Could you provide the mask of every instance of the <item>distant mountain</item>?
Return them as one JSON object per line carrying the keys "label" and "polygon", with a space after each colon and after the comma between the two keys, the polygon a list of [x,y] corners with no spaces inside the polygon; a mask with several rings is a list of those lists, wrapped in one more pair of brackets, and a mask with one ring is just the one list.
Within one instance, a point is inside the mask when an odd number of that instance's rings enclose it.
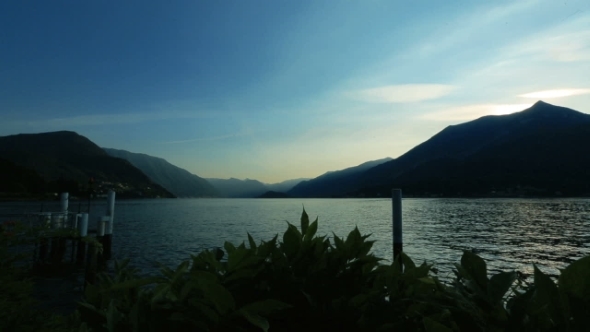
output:
{"label": "distant mountain", "polygon": [[49,191],[54,188],[65,189],[73,193],[84,192],[90,178],[94,178],[94,189],[98,194],[111,188],[115,189],[120,197],[174,197],[171,193],[152,181],[138,169],[125,160],[109,156],[106,152],[88,139],[76,133],[67,131],[33,134],[23,134],[0,137],[0,155],[5,159],[20,167],[34,171],[48,184]]}
{"label": "distant mountain", "polygon": [[170,163],[164,159],[143,154],[108,148],[103,148],[109,155],[126,160],[139,169],[150,178],[153,182],[157,183],[178,197],[216,197],[220,195],[212,185],[204,179]]}
{"label": "distant mountain", "polygon": [[266,184],[259,181],[250,179],[242,180],[234,178],[227,179],[207,178],[206,180],[213,185],[223,197],[238,198],[252,198],[260,196],[268,191],[282,192],[286,192],[293,187],[305,179],[298,179],[288,180],[278,183],[270,184]]}
{"label": "distant mountain", "polygon": [[387,196],[393,187],[401,187],[406,194],[458,196],[487,195],[553,195],[557,192],[567,195],[579,195],[587,190],[586,169],[590,169],[590,161],[587,156],[590,152],[590,137],[588,133],[590,122],[590,115],[540,101],[522,112],[499,116],[487,116],[463,124],[450,126],[398,158],[370,169],[364,173],[346,178],[347,187],[331,194],[339,196]]}
{"label": "distant mountain", "polygon": [[269,191],[273,191],[277,192],[284,193],[288,191],[298,184],[303,181],[309,180],[309,178],[301,178],[297,179],[287,180],[279,183],[269,184],[265,184]]}
{"label": "distant mountain", "polygon": [[281,192],[271,191],[267,191],[267,192],[257,197],[258,198],[290,198],[290,196],[286,194]]}
{"label": "distant mountain", "polygon": [[222,197],[237,198],[250,198],[257,197],[269,190],[265,185],[265,184],[259,181],[250,179],[242,180],[234,178],[227,179],[207,178],[206,180],[220,193]]}
{"label": "distant mountain", "polygon": [[390,157],[367,162],[356,166],[337,171],[330,171],[316,178],[306,181],[302,181],[287,192],[290,196],[297,197],[329,197],[340,194],[341,192],[349,190],[355,182],[357,177],[364,172],[376,166],[392,160]]}
{"label": "distant mountain", "polygon": [[4,196],[12,197],[16,195],[22,196],[43,195],[46,189],[46,182],[41,178],[37,172],[15,164],[11,161],[0,158],[0,199]]}

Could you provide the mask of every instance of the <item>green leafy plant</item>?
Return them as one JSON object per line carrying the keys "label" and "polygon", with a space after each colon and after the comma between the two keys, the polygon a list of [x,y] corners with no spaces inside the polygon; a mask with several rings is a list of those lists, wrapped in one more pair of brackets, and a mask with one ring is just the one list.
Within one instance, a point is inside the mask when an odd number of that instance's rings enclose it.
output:
{"label": "green leafy plant", "polygon": [[220,248],[202,251],[174,268],[161,266],[157,275],[144,277],[126,261],[115,262],[114,273],[101,273],[95,284],[88,284],[76,315],[69,318],[54,316],[41,323],[34,316],[30,295],[32,283],[24,277],[26,270],[15,267],[6,244],[18,242],[11,227],[9,233],[0,232],[0,239],[4,245],[0,248],[0,306],[8,313],[0,323],[0,328],[21,330],[58,329],[67,330],[74,326],[80,331],[316,331],[336,330],[357,331],[387,331],[395,329],[407,331],[581,331],[590,326],[590,257],[579,259],[564,269],[556,281],[534,266],[534,281],[526,283],[514,272],[502,272],[490,275],[485,260],[467,250],[455,268],[455,279],[449,284],[440,282],[432,272],[432,266],[426,263],[416,264],[403,252],[397,261],[387,264],[371,253],[373,243],[355,227],[346,237],[318,235],[318,220],[310,221],[304,209],[298,227],[288,222],[286,232],[267,241],[257,241],[248,233],[247,240],[238,245],[227,242]]}

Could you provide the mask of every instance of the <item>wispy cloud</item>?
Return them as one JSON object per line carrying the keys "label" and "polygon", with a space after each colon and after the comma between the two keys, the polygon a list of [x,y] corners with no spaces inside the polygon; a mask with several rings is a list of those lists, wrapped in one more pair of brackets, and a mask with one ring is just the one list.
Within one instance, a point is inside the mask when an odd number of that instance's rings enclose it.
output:
{"label": "wispy cloud", "polygon": [[226,139],[235,137],[244,136],[244,134],[238,134],[240,133],[236,134],[232,134],[216,136],[207,137],[203,137],[185,140],[181,140],[171,141],[161,142],[164,144],[178,144],[195,142],[208,141],[213,141]]}
{"label": "wispy cloud", "polygon": [[551,90],[536,91],[520,95],[518,96],[520,97],[536,99],[549,99],[560,98],[578,95],[590,94],[590,89],[555,89]]}
{"label": "wispy cloud", "polygon": [[468,12],[452,19],[452,23],[447,25],[439,29],[428,38],[417,43],[417,45],[409,50],[408,55],[423,57],[432,56],[452,48],[459,44],[463,43],[478,35],[482,30],[495,23],[506,20],[511,17],[525,12],[539,3],[539,0],[524,0],[522,1],[516,1],[510,4],[492,4],[490,1],[491,6],[484,6],[474,12]]}
{"label": "wispy cloud", "polygon": [[435,99],[445,96],[451,93],[455,88],[454,86],[439,84],[405,84],[401,85],[391,85],[357,91],[351,94],[354,99],[366,102],[375,103],[409,103]]}
{"label": "wispy cloud", "polygon": [[434,121],[452,122],[473,120],[488,115],[503,115],[518,112],[528,108],[532,106],[532,104],[476,104],[472,105],[468,105],[447,108],[443,110],[425,114],[419,117],[420,119]]}
{"label": "wispy cloud", "polygon": [[205,118],[212,115],[211,113],[195,112],[161,112],[139,113],[107,114],[94,114],[66,117],[22,121],[18,124],[33,127],[39,126],[46,127],[59,127],[61,128],[87,126],[105,125],[124,124],[128,124],[175,119]]}
{"label": "wispy cloud", "polygon": [[576,15],[572,15],[573,19],[569,19],[549,28],[506,47],[502,52],[504,57],[519,58],[523,58],[529,60],[538,60],[558,62],[581,62],[590,61],[590,13],[578,11]]}
{"label": "wispy cloud", "polygon": [[249,127],[242,128],[243,129],[230,134],[219,135],[211,136],[206,136],[189,139],[183,140],[177,140],[161,142],[161,144],[179,144],[197,142],[218,141],[233,138],[248,136],[253,134],[255,132]]}

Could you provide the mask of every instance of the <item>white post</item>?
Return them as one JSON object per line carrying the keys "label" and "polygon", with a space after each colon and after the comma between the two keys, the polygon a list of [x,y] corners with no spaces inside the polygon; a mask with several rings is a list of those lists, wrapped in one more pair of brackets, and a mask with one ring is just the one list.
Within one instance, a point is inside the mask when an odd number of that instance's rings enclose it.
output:
{"label": "white post", "polygon": [[73,229],[78,229],[78,226],[81,220],[82,216],[83,215],[79,213],[75,215],[74,221],[72,227],[73,225]]}
{"label": "white post", "polygon": [[107,217],[108,215],[110,217],[110,221],[106,230],[105,234],[112,234],[113,232],[114,211],[115,209],[115,192],[111,190],[111,191],[108,192],[107,209]]}
{"label": "white post", "polygon": [[393,233],[393,249],[394,259],[395,261],[403,250],[402,223],[402,193],[401,189],[392,189],[392,211],[393,225],[392,229]]}
{"label": "white post", "polygon": [[103,217],[99,218],[97,228],[97,237],[102,237],[105,235],[106,225],[107,223],[110,219],[110,217],[106,216],[101,216]]}
{"label": "white post", "polygon": [[63,192],[60,197],[61,205],[61,211],[63,214],[63,224],[61,228],[66,228],[68,221],[68,217],[69,197],[69,193],[67,192]]}
{"label": "white post", "polygon": [[115,199],[115,193],[112,189],[108,193],[107,205],[106,218],[109,218],[106,229],[105,235],[102,241],[103,247],[103,256],[105,260],[110,260],[112,255],[112,239],[114,219]]}
{"label": "white post", "polygon": [[63,193],[62,193],[60,198],[61,204],[61,210],[64,214],[67,213],[68,209],[69,201],[69,193],[67,192]]}
{"label": "white post", "polygon": [[[89,213],[83,213],[78,215],[80,217],[79,230],[79,234],[81,238],[88,236],[88,227]],[[84,262],[86,255],[86,243],[83,241],[78,241],[77,255],[76,260],[76,264],[80,265]]]}
{"label": "white post", "polygon": [[80,236],[83,237],[87,236],[88,230],[88,213],[85,213],[81,214],[81,219],[80,223],[79,232]]}

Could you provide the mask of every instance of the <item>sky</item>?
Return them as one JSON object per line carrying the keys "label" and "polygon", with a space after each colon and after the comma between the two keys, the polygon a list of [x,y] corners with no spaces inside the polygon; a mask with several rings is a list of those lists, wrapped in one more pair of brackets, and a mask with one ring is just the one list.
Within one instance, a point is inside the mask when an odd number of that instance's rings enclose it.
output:
{"label": "sky", "polygon": [[384,157],[396,158],[448,126],[491,114],[501,115],[522,110],[541,100],[590,114],[590,1],[548,0],[491,1],[275,0],[166,1],[60,0],[44,1],[8,0],[0,2],[0,135],[72,130],[102,146],[157,156],[202,177],[256,179],[269,183],[295,178],[312,177]]}

